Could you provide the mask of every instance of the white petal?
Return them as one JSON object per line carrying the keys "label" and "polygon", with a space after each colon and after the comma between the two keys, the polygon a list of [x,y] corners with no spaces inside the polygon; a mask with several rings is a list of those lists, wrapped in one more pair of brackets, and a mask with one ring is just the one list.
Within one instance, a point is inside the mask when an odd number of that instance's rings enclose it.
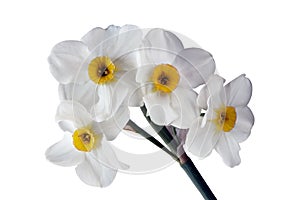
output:
{"label": "white petal", "polygon": [[96,27],[90,31],[85,35],[83,36],[81,40],[87,45],[90,50],[93,50],[95,47],[108,38],[108,32],[106,30],[99,27]]}
{"label": "white petal", "polygon": [[131,25],[123,25],[120,30],[117,38],[117,42],[113,45],[111,52],[109,52],[111,56],[113,59],[117,59],[122,56],[126,55],[130,53],[141,46],[142,42],[142,32],[137,26]]}
{"label": "white petal", "polygon": [[161,64],[172,64],[176,56],[176,52],[174,52],[164,49],[159,49],[152,47],[154,48],[151,48],[143,49],[139,51],[141,59],[141,66],[148,65],[150,64],[155,66]]}
{"label": "white petal", "polygon": [[220,137],[220,134],[213,123],[207,122],[204,127],[201,127],[202,123],[202,118],[200,117],[195,120],[194,120],[190,129],[187,135],[186,147],[189,151],[195,155],[201,157],[199,158],[204,158],[210,154],[213,148],[214,148]]}
{"label": "white petal", "polygon": [[98,88],[98,93],[99,101],[93,106],[91,111],[93,118],[97,121],[102,121],[108,118],[110,115],[112,109],[112,105],[111,98],[112,94],[111,87],[108,85],[99,85]]}
{"label": "white petal", "polygon": [[216,75],[212,75],[209,79],[206,85],[207,85],[207,89],[208,89],[209,96],[211,96],[215,94],[221,92],[219,91],[223,90],[223,85],[225,81],[225,79],[220,76],[215,74]]}
{"label": "white petal", "polygon": [[82,40],[87,43],[91,52],[87,58],[86,58],[82,64],[84,66],[87,68],[92,60],[97,57],[102,56],[107,56],[114,61],[115,44],[118,42],[118,36],[121,28],[122,27],[111,25],[104,30],[100,28],[96,28],[92,30],[83,37]]}
{"label": "white petal", "polygon": [[79,178],[85,183],[92,186],[103,187],[105,187],[111,184],[114,179],[116,175],[117,171],[108,167],[104,166],[95,156],[91,156],[93,155],[89,153],[87,154],[86,155],[86,159],[80,164],[76,167],[76,172]]}
{"label": "white petal", "polygon": [[93,51],[93,53],[98,52],[102,53],[97,55],[100,56],[98,55],[112,56],[108,54],[108,52],[112,52],[114,50],[114,46],[117,42],[119,33],[121,29],[121,27],[119,26],[111,25],[104,29],[103,29],[99,27],[93,29],[86,34],[81,40],[88,45],[89,49]]}
{"label": "white petal", "polygon": [[144,46],[146,47],[150,47],[150,50],[149,48],[143,52],[145,56],[144,57],[145,61],[142,63],[147,64],[151,63],[154,64],[171,64],[172,62],[175,58],[178,52],[182,50],[184,48],[182,43],[178,37],[174,34],[171,32],[161,29],[156,28],[158,29],[153,29],[149,31],[145,37],[144,42]]}
{"label": "white petal", "polygon": [[97,90],[97,86],[93,83],[90,81],[85,82],[87,83],[81,84],[72,83],[68,84],[60,84],[59,87],[59,96],[61,101],[67,100],[71,100],[76,101],[83,105],[89,111],[94,104],[99,101]]}
{"label": "white petal", "polygon": [[151,79],[153,72],[155,66],[153,65],[145,65],[137,69],[136,80],[138,83],[142,83],[144,84],[151,81]]}
{"label": "white petal", "polygon": [[158,125],[168,125],[173,122],[173,121],[179,117],[178,115],[171,106],[171,99],[170,94],[165,94],[158,92],[154,92],[156,93],[151,93],[145,96],[144,99],[145,105],[147,109],[148,114],[153,122]]}
{"label": "white petal", "polygon": [[204,109],[207,110],[208,106],[208,104],[209,94],[208,89],[206,84],[200,91],[200,92],[197,98],[197,104],[199,107]]}
{"label": "white petal", "polygon": [[209,96],[208,103],[209,107],[215,108],[218,109],[226,105],[225,91],[223,85],[225,81],[226,80],[217,75],[212,75],[207,83],[207,88]]}
{"label": "white petal", "polygon": [[172,96],[171,94],[171,99],[172,107],[176,110],[179,115],[179,116],[176,120],[172,122],[172,126],[173,125],[179,128],[184,129],[190,128],[191,125],[193,120],[197,118],[200,114],[200,110],[196,107],[196,103],[197,93],[195,92],[191,89],[190,90],[185,88],[177,87],[173,92]]}
{"label": "white petal", "polygon": [[149,31],[145,37],[145,46],[147,47],[151,47],[168,50],[176,53],[180,51],[184,48],[182,43],[180,39],[174,34],[172,32],[157,28]]}
{"label": "white petal", "polygon": [[104,139],[101,142],[100,148],[98,148],[94,151],[92,152],[98,160],[100,160],[102,164],[109,168],[117,170],[118,169],[125,169],[128,167],[123,163],[122,163],[118,160],[116,155],[114,151],[111,146],[111,144]]}
{"label": "white petal", "polygon": [[126,105],[134,107],[139,107],[143,105],[143,94],[141,86],[142,85],[136,82],[136,77],[137,69],[135,69],[127,72],[120,77],[119,82],[121,82],[124,84],[128,91],[126,97]]}
{"label": "white petal", "polygon": [[59,127],[64,131],[68,131],[66,132],[73,133],[76,129],[77,128],[74,124],[74,119],[73,119],[69,118],[71,119],[66,119],[61,121],[57,120]]}
{"label": "white petal", "polygon": [[208,52],[202,49],[196,48],[188,48],[179,52],[174,61],[173,64],[180,72],[184,76],[186,77],[192,87],[195,88],[201,84],[205,83],[212,74],[214,73],[215,69],[215,63],[213,58],[211,54]]}
{"label": "white petal", "polygon": [[60,126],[63,126],[66,122],[64,121],[69,121],[69,123],[73,123],[74,127],[79,128],[89,125],[92,121],[92,119],[90,115],[82,105],[77,102],[73,101],[65,101],[61,102],[57,109],[56,117],[56,121],[58,122]]}
{"label": "white petal", "polygon": [[84,153],[81,152],[76,150],[73,145],[72,140],[72,135],[70,134],[65,134],[64,138],[62,140],[48,148],[45,154],[47,159],[51,162],[58,165],[65,166],[73,166],[83,161],[84,157]]}
{"label": "white petal", "polygon": [[88,80],[87,68],[82,67],[82,63],[89,54],[88,47],[83,43],[79,41],[64,41],[54,46],[48,59],[50,66],[50,70],[53,76],[61,83],[66,84],[72,82],[83,82]]}
{"label": "white petal", "polygon": [[218,142],[215,147],[216,150],[222,158],[225,164],[229,166],[229,167],[233,167],[240,164],[241,160],[239,155],[240,147],[238,143],[230,133],[223,133],[220,138]]}
{"label": "white petal", "polygon": [[127,84],[122,81],[117,81],[117,83],[113,85],[112,84],[111,90],[112,88],[111,99],[112,104],[111,116],[114,115],[121,105],[125,103],[123,102],[126,100],[129,90],[128,92],[129,88],[128,89]]}
{"label": "white petal", "polygon": [[254,123],[254,117],[250,108],[246,107],[237,107],[239,108],[235,108],[237,116],[236,125],[235,123],[234,129],[230,132],[238,142],[242,142],[246,140],[249,136],[251,132],[252,127]]}
{"label": "white petal", "polygon": [[128,90],[127,86],[123,83],[119,81],[118,82],[110,84],[111,85],[99,85],[98,88],[99,101],[98,102],[93,108],[92,112],[96,121],[100,122],[105,120],[113,116],[118,109],[124,102],[127,96]]}
{"label": "white petal", "polygon": [[227,101],[228,103],[226,104],[237,107],[238,106],[246,106],[248,103],[251,97],[252,93],[252,86],[251,82],[247,77],[246,79],[245,74],[243,74],[238,77],[226,85],[225,88]]}
{"label": "white petal", "polygon": [[113,60],[114,65],[118,67],[116,68],[120,71],[127,71],[135,69],[141,66],[141,54],[139,50],[135,50],[135,52],[132,48],[132,50],[127,52],[122,55],[121,55]]}
{"label": "white petal", "polygon": [[128,107],[124,106],[121,106],[115,114],[114,116],[107,120],[100,122],[94,122],[93,124],[93,128],[97,133],[101,133],[105,135],[108,140],[112,140],[116,138],[117,136],[122,130],[125,126],[129,120],[130,116]]}

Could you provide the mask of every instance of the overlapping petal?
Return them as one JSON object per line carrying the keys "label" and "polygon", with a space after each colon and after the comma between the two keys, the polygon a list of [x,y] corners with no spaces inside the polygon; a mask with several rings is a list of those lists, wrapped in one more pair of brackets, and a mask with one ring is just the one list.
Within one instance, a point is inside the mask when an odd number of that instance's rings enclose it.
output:
{"label": "overlapping petal", "polygon": [[105,49],[109,43],[108,44],[108,39],[112,42],[118,38],[114,37],[118,34],[120,27],[112,25],[104,29],[100,27],[97,27],[88,32],[88,33],[81,38],[81,42],[82,40],[88,47],[90,51],[94,50],[94,48],[101,44],[103,47],[103,49]]}
{"label": "overlapping petal", "polygon": [[48,148],[45,154],[47,159],[51,162],[58,165],[65,166],[72,166],[76,165],[80,163],[84,160],[84,153],[77,151],[74,147],[72,143],[72,135],[67,133],[61,141],[60,141]]}
{"label": "overlapping petal", "polygon": [[196,103],[197,93],[192,90],[193,89],[188,89],[180,87],[176,88],[171,96],[171,104],[174,110],[178,112],[178,118],[175,119],[172,123],[172,125],[178,127],[182,129],[186,129],[190,127],[193,120],[199,116],[200,114],[200,110],[196,108]]}
{"label": "overlapping petal", "polygon": [[93,156],[93,154],[86,154],[85,157],[86,157],[84,161],[75,168],[76,172],[79,178],[85,183],[92,186],[103,187],[105,187],[111,184],[115,177],[117,172],[117,170],[107,167],[100,162],[97,157]]}
{"label": "overlapping petal", "polygon": [[250,100],[250,99],[252,95],[252,86],[251,82],[247,77],[246,79],[245,74],[243,74],[238,77],[225,86],[225,88],[228,105],[235,106],[235,107],[242,106],[246,106]]}
{"label": "overlapping petal", "polygon": [[113,61],[121,57],[125,57],[125,55],[127,55],[131,54],[131,53],[142,45],[142,38],[143,34],[141,30],[136,26],[132,25],[125,25],[121,27],[121,28],[118,35],[117,40],[112,47],[110,53],[112,58],[114,58],[114,60]]}
{"label": "overlapping petal", "polygon": [[99,100],[97,104],[92,108],[92,114],[96,121],[103,121],[113,116],[118,109],[124,102],[126,98],[128,93],[128,89],[127,85],[121,82],[117,82],[110,85],[99,85],[98,88],[98,92]]}
{"label": "overlapping petal", "polygon": [[116,138],[117,136],[123,129],[129,120],[130,116],[128,107],[126,106],[121,106],[117,111],[114,116],[104,121],[100,122],[93,122],[93,128],[97,133],[101,133],[105,135],[107,140],[112,140]]}
{"label": "overlapping petal", "polygon": [[208,81],[209,77],[214,73],[215,69],[215,63],[213,58],[211,54],[208,52],[202,49],[198,48],[186,48],[188,49],[184,49],[178,53],[173,63],[174,66],[176,66],[182,75],[186,77],[189,82],[190,86],[193,88],[195,88],[202,84],[203,84]]}
{"label": "overlapping petal", "polygon": [[151,93],[145,96],[144,98],[145,106],[147,107],[148,113],[147,113],[150,117],[153,122],[158,125],[168,125],[172,123],[173,121],[179,117],[179,113],[175,112],[173,107],[171,105],[171,97],[169,94],[159,93],[161,92],[157,92],[155,93]]}
{"label": "overlapping petal", "polygon": [[70,100],[80,102],[87,110],[88,112],[92,107],[93,105],[99,101],[99,99],[96,85],[89,81],[83,84],[72,83],[68,84],[60,84],[59,87],[58,92],[59,90],[59,96],[61,101]]}
{"label": "overlapping petal", "polygon": [[219,153],[223,160],[226,165],[230,167],[233,167],[240,164],[241,160],[239,155],[240,147],[238,143],[233,136],[229,133],[223,133],[219,139],[219,140],[215,147],[216,151]]}
{"label": "overlapping petal", "polygon": [[64,131],[64,127],[69,127],[65,124],[68,124],[73,123],[73,126],[77,128],[84,127],[90,124],[91,124],[92,120],[91,116],[81,104],[77,102],[73,101],[62,101],[58,107],[57,110],[56,116],[56,120],[58,123],[62,128]]}
{"label": "overlapping petal", "polygon": [[167,63],[171,64],[171,63],[175,58],[177,53],[183,49],[183,45],[181,41],[176,35],[171,32],[161,29],[156,28],[158,29],[153,29],[149,31],[145,37],[144,42],[144,46],[148,49],[143,52],[145,57],[145,61],[143,61],[143,64],[148,64],[150,63],[158,65],[159,64]]}
{"label": "overlapping petal", "polygon": [[50,66],[50,70],[52,74],[57,80],[59,82],[63,84],[67,84],[73,82],[85,82],[88,78],[87,74],[84,68],[81,68],[81,65],[85,59],[89,54],[88,48],[83,42],[77,41],[64,41],[54,46],[52,50],[48,59]]}
{"label": "overlapping petal", "polygon": [[[120,87],[120,89],[124,89],[122,88],[125,87],[127,88],[127,93],[126,97],[124,101],[124,105],[126,105],[134,107],[139,107],[143,105],[143,90],[141,84],[136,81],[136,75],[138,70],[137,69],[133,69],[129,71],[127,71],[124,73],[122,75],[119,79],[119,84],[115,87]],[[118,95],[118,93],[115,93],[115,95]]]}
{"label": "overlapping petal", "polygon": [[247,107],[240,107],[236,108],[237,118],[235,126],[231,133],[234,137],[239,143],[245,141],[249,136],[251,132],[252,127],[254,123],[254,117],[252,112],[249,107],[245,106]]}
{"label": "overlapping petal", "polygon": [[220,135],[217,130],[213,123],[206,123],[205,126],[202,126],[202,118],[200,117],[193,121],[193,123],[188,133],[186,144],[187,149],[195,155],[199,156],[200,158],[204,158],[209,155],[214,148],[220,137]]}

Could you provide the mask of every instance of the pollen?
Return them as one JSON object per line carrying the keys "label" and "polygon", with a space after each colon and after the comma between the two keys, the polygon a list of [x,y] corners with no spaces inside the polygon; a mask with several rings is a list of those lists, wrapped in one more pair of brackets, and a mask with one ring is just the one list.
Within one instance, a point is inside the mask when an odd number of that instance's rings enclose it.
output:
{"label": "pollen", "polygon": [[217,117],[214,121],[218,128],[223,131],[225,132],[229,132],[230,131],[234,128],[236,121],[236,112],[234,107],[228,106],[227,107],[214,111],[217,113]]}
{"label": "pollen", "polygon": [[74,131],[73,136],[73,144],[77,150],[85,152],[89,152],[94,148],[96,144],[96,140],[97,140],[99,136],[96,136],[94,132],[89,128],[85,127],[87,128],[81,128]]}
{"label": "pollen", "polygon": [[109,57],[105,56],[101,56],[93,59],[90,63],[88,67],[88,73],[89,77],[94,83],[99,84],[104,84],[110,82],[114,80],[114,74],[116,71],[116,67],[113,63]]}
{"label": "pollen", "polygon": [[151,79],[154,85],[154,91],[162,91],[160,92],[170,93],[174,90],[175,90],[179,82],[180,78],[180,76],[176,68],[171,65],[167,64],[162,64],[158,65],[154,68],[153,73]]}

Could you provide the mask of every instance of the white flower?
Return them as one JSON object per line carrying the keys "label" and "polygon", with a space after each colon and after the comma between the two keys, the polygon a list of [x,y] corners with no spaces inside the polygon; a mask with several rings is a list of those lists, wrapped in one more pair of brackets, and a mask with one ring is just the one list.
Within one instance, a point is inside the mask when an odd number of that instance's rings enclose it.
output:
{"label": "white flower", "polygon": [[203,49],[195,48],[190,48],[184,49],[183,45],[179,38],[171,32],[160,29],[154,29],[149,31],[145,38],[144,43],[146,47],[141,54],[144,55],[142,58],[143,67],[139,68],[137,73],[136,80],[144,86],[144,101],[150,117],[153,122],[159,125],[172,125],[184,129],[189,128],[193,119],[199,115],[199,110],[193,108],[196,102],[197,94],[192,89],[204,83],[207,79],[215,70],[215,64],[211,55]]}
{"label": "white flower", "polygon": [[206,85],[200,92],[198,99],[198,103],[199,107],[207,107],[205,104],[208,103],[208,108],[204,118],[198,117],[193,123],[192,127],[191,127],[187,136],[186,147],[194,154],[202,158],[208,156],[214,148],[223,159],[226,165],[233,167],[237,165],[241,162],[239,154],[240,147],[238,143],[245,141],[248,137],[250,135],[251,129],[254,123],[254,117],[251,111],[247,106],[252,94],[252,86],[250,80],[243,75],[241,75],[232,81],[224,87],[223,85],[225,80],[217,75],[213,75]]}
{"label": "white flower", "polygon": [[74,100],[79,102],[89,110],[94,107],[94,111],[96,114],[97,121],[101,121],[113,115],[129,94],[131,94],[130,105],[135,106],[140,106],[142,101],[141,95],[136,95],[132,93],[138,86],[134,79],[136,71],[137,63],[136,53],[131,53],[141,45],[142,39],[142,31],[135,26],[131,25],[127,25],[120,27],[111,25],[107,29],[95,28],[89,32],[79,41],[64,41],[54,46],[48,60],[50,64],[50,70],[55,78],[61,83],[59,90],[61,100]]}
{"label": "white flower", "polygon": [[[63,130],[67,132],[62,140],[48,148],[46,152],[46,158],[53,163],[62,166],[72,166],[77,165],[76,172],[80,179],[84,182],[89,185],[103,187],[108,186],[114,179],[118,169],[123,168],[123,164],[118,161],[116,156],[106,139],[106,137],[115,137],[125,125],[127,121],[122,124],[115,124],[114,119],[102,122],[96,122],[92,120],[91,116],[81,104],[69,101],[63,101],[59,106],[57,110],[56,119]],[[120,112],[118,117],[122,117]]]}

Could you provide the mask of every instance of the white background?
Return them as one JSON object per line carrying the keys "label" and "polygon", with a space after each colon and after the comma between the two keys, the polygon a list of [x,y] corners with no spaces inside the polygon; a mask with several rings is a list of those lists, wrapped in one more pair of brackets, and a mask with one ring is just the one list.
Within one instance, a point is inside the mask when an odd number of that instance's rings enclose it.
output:
{"label": "white background", "polygon": [[0,183],[1,199],[131,199],[199,199],[200,195],[191,183],[179,166],[175,164],[159,172],[141,175],[135,175],[119,173],[112,185],[104,189],[87,186],[78,179],[73,168],[64,168],[49,163],[44,156],[46,148],[61,138],[62,133],[53,120],[58,100],[57,83],[49,72],[47,57],[54,44],[67,39],[78,39],[95,26],[105,27],[111,24],[120,25],[135,24],[143,28],[161,27],[179,32],[194,40],[205,49],[212,53],[217,63],[217,69],[228,81],[244,72],[253,81],[253,95],[250,105],[256,117],[256,122],[249,139],[241,145],[242,165],[229,169],[215,152],[205,160],[193,158],[198,168],[218,198],[227,200],[244,199],[300,199],[299,188],[299,149],[300,132],[299,128],[299,99],[300,35],[299,23],[300,15],[300,7],[296,1],[286,0],[256,1],[192,1],[186,0],[179,3],[164,0],[138,1],[74,1],[53,0],[49,1],[19,0],[13,1],[0,2],[0,67],[1,71],[0,88],[1,94],[0,103],[1,122],[0,135]]}

